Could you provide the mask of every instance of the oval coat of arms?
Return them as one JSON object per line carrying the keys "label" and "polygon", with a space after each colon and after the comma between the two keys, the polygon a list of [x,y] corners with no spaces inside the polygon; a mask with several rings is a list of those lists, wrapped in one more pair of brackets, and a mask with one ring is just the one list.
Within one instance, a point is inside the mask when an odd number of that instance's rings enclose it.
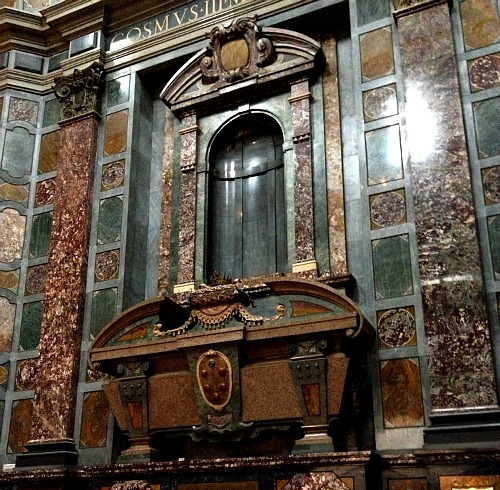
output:
{"label": "oval coat of arms", "polygon": [[206,404],[217,411],[221,411],[230,401],[232,390],[232,369],[229,359],[222,353],[218,351],[210,350],[200,356],[197,363],[197,379],[201,393]]}

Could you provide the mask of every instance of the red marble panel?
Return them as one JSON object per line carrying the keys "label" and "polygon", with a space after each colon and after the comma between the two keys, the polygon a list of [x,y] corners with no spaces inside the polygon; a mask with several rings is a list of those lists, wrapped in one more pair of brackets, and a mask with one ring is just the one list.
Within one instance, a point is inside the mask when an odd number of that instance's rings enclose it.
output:
{"label": "red marble panel", "polygon": [[36,183],[35,206],[36,207],[44,206],[53,202],[54,198],[56,184],[54,179],[49,179],[44,181]]}
{"label": "red marble panel", "polygon": [[482,90],[495,87],[500,85],[500,54],[496,53],[497,54],[488,55],[468,61],[469,80],[472,93]]}

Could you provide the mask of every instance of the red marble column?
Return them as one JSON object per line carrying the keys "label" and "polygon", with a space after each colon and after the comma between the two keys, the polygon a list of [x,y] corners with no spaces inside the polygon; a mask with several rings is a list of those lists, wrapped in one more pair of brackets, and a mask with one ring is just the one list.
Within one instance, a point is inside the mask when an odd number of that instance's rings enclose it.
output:
{"label": "red marble column", "polygon": [[48,266],[40,348],[35,386],[32,439],[27,445],[28,453],[17,458],[17,466],[30,466],[36,464],[55,464],[76,463],[73,434],[83,320],[83,310],[86,283],[93,181],[99,116],[96,111],[102,85],[102,68],[97,64],[84,71],[75,70],[75,74],[56,83],[55,90],[63,105],[61,126],[61,147],[55,193],[52,235],[48,258]]}

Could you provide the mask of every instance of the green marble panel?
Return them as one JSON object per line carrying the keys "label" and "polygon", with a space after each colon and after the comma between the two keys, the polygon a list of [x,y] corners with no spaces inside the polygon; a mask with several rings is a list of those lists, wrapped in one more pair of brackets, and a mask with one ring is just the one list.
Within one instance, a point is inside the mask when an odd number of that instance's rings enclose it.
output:
{"label": "green marble panel", "polygon": [[107,81],[107,106],[110,107],[129,101],[129,97],[130,75]]}
{"label": "green marble panel", "polygon": [[117,288],[111,288],[93,292],[92,298],[92,307],[90,331],[91,340],[95,338],[95,337],[104,326],[116,316],[117,292]]}
{"label": "green marble panel", "polygon": [[52,226],[52,212],[48,212],[33,216],[33,220],[29,253],[31,258],[38,258],[46,256],[49,248]]}
{"label": "green marble panel", "polygon": [[1,169],[7,171],[7,173],[13,177],[20,177],[30,174],[32,165],[35,140],[35,135],[31,134],[28,130],[22,127],[16,127],[11,130],[6,130],[5,143],[1,165]]}
{"label": "green marble panel", "polygon": [[492,265],[494,273],[495,280],[500,280],[500,215],[488,218],[489,235],[491,251]]}
{"label": "green marble panel", "polygon": [[45,103],[44,109],[43,120],[43,127],[50,126],[59,123],[60,119],[61,105],[57,99],[51,99]]}
{"label": "green marble panel", "polygon": [[104,244],[121,240],[122,223],[123,199],[122,195],[109,198],[100,201],[98,228],[98,234],[97,238],[98,244]]}
{"label": "green marble panel", "polygon": [[476,130],[478,151],[480,159],[493,156],[500,154],[500,119],[498,116],[500,113],[500,97],[497,97],[479,102],[473,105],[475,125]]}
{"label": "green marble panel", "polygon": [[357,6],[358,26],[362,26],[369,23],[382,19],[391,15],[390,0],[357,0]]}
{"label": "green marble panel", "polygon": [[371,185],[390,181],[403,178],[403,173],[401,151],[399,125],[393,125],[387,127],[367,132],[365,136],[368,173],[368,184]]}
{"label": "green marble panel", "polygon": [[24,305],[21,326],[19,344],[19,350],[24,351],[37,349],[40,340],[43,308],[43,301],[38,302],[28,303]]}
{"label": "green marble panel", "polygon": [[408,295],[413,293],[413,286],[409,243],[407,234],[372,241],[373,264],[375,283],[375,293],[376,299],[390,298]]}

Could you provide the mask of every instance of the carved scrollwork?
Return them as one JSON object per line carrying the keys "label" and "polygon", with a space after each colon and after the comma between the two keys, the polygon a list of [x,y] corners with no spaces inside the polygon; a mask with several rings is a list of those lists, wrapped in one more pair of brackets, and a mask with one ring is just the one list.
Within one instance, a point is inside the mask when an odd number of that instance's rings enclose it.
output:
{"label": "carved scrollwork", "polygon": [[56,96],[62,105],[61,112],[61,120],[67,119],[94,111],[100,114],[101,98],[104,86],[104,70],[102,65],[96,62],[84,70],[75,69],[72,76],[64,77],[57,79],[53,89]]}
{"label": "carved scrollwork", "polygon": [[210,39],[206,55],[200,60],[200,67],[206,83],[230,83],[250,76],[257,72],[259,68],[274,62],[275,52],[272,43],[268,38],[262,36],[262,32],[256,22],[257,16],[237,19],[228,26],[216,26],[207,35]]}

